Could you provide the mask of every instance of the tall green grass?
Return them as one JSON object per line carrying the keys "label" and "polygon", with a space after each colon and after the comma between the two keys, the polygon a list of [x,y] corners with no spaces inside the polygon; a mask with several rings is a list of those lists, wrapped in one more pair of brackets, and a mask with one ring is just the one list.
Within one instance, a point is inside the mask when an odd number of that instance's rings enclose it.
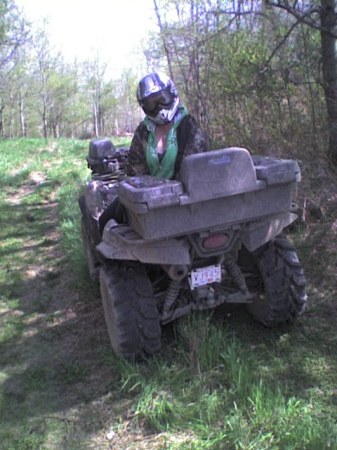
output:
{"label": "tall green grass", "polygon": [[[146,365],[130,365],[125,363],[122,367],[122,391],[130,395],[134,395],[134,422],[154,432],[164,432],[172,436],[172,445],[168,448],[219,449],[311,449],[337,448],[337,427],[335,421],[325,413],[325,407],[313,403],[313,399],[289,394],[282,377],[265,376],[269,368],[262,364],[265,356],[262,350],[252,352],[251,348],[245,346],[229,328],[217,322],[212,322],[208,314],[188,316],[176,326],[176,339],[173,360],[161,357],[151,361]],[[186,435],[183,443],[174,444],[173,436]],[[270,367],[270,372],[275,371],[274,367]]]}

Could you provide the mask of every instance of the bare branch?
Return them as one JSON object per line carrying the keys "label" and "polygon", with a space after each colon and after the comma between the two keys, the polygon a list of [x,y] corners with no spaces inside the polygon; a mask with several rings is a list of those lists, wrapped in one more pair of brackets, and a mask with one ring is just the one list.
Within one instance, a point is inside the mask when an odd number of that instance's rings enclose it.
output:
{"label": "bare branch", "polygon": [[[275,7],[283,10],[287,12],[293,16],[297,21],[305,24],[309,26],[314,29],[321,30],[321,27],[319,22],[320,8],[319,6],[310,4],[306,9],[300,10],[297,4],[298,2],[294,0],[293,5],[290,5],[290,2],[286,0],[264,0],[266,5],[271,7]],[[317,17],[313,16],[317,15]]]}
{"label": "bare branch", "polygon": [[276,54],[279,49],[285,44],[288,38],[296,26],[301,22],[297,21],[292,25],[279,42],[274,49],[266,62],[265,67],[267,67],[270,63],[273,58]]}

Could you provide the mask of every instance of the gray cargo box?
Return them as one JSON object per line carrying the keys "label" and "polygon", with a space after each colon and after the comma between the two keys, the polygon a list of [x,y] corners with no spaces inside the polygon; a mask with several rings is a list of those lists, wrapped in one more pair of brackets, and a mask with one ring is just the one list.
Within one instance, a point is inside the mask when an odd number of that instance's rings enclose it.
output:
{"label": "gray cargo box", "polygon": [[121,183],[118,189],[119,198],[127,209],[131,227],[144,239],[152,240],[179,236],[203,230],[209,230],[226,224],[230,226],[236,223],[247,222],[291,210],[293,185],[300,179],[300,171],[296,161],[262,157],[251,157],[247,149],[237,148],[227,148],[189,156],[184,159],[181,166],[181,181],[170,181],[147,176],[130,177]]}

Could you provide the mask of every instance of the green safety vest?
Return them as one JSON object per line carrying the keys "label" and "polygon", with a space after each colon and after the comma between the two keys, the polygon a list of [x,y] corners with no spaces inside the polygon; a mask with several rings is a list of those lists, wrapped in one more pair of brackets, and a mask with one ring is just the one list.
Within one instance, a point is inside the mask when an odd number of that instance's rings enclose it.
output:
{"label": "green safety vest", "polygon": [[170,179],[173,177],[176,158],[178,150],[177,135],[176,131],[183,118],[187,115],[187,109],[183,106],[181,106],[176,113],[173,124],[168,133],[168,134],[165,146],[165,153],[161,160],[159,160],[157,149],[157,141],[155,133],[156,125],[151,120],[145,117],[144,122],[149,132],[149,134],[146,152],[146,159],[151,175],[154,176],[166,179]]}

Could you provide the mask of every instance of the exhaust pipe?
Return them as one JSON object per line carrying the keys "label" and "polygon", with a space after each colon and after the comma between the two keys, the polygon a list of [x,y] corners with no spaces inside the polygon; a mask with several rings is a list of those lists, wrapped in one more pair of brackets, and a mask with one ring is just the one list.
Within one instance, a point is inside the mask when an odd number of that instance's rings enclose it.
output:
{"label": "exhaust pipe", "polygon": [[169,276],[172,280],[181,280],[187,276],[188,272],[188,266],[186,265],[160,265],[163,269]]}

